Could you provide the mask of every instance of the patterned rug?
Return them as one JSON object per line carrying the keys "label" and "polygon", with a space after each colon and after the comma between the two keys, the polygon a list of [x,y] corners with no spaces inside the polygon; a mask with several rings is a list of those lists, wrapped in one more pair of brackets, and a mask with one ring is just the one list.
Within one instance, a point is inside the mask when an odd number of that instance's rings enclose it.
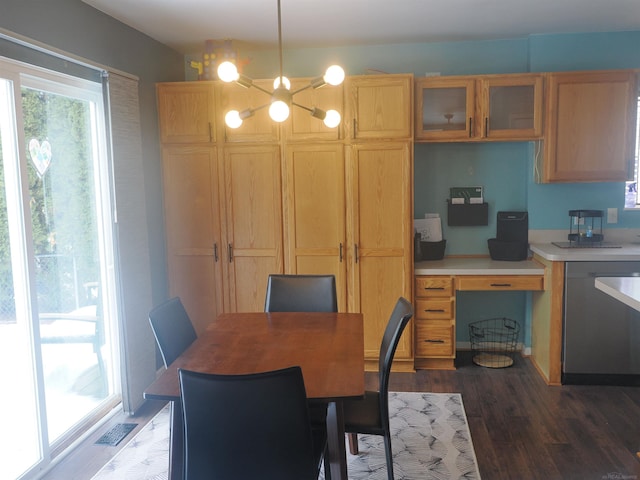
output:
{"label": "patterned rug", "polygon": [[[406,480],[431,480],[480,479],[476,458],[460,394],[390,392],[389,398],[395,478]],[[94,476],[92,480],[167,480],[169,438],[169,411],[166,407],[142,430],[106,465]],[[358,435],[360,455],[353,456],[347,453],[349,480],[386,480],[386,465],[382,436]]]}

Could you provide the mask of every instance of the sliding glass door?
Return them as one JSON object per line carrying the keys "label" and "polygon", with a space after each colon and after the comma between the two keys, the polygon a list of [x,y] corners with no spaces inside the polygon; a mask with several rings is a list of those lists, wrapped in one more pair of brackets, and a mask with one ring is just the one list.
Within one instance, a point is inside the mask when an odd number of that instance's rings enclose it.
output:
{"label": "sliding glass door", "polygon": [[0,478],[29,478],[42,469],[90,423],[119,401],[115,296],[110,209],[109,171],[106,152],[102,89],[100,84],[59,75],[0,60],[0,383],[6,393],[0,396],[0,423],[8,434],[0,436],[0,450],[4,459],[0,464]]}

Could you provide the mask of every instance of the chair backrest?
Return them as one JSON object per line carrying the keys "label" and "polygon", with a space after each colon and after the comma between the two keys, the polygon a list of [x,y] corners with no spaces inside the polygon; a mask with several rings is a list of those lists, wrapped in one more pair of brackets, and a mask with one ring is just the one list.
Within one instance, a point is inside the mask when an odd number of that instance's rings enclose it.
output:
{"label": "chair backrest", "polygon": [[238,480],[268,479],[291,480],[317,479],[318,469],[313,453],[312,429],[309,418],[305,388],[301,369],[297,366],[263,373],[240,375],[222,375],[198,373],[179,369],[182,408],[185,431],[185,480]]}
{"label": "chair backrest", "polygon": [[382,421],[388,424],[389,419],[388,408],[388,386],[392,363],[400,338],[409,321],[413,315],[413,307],[409,301],[401,296],[396,303],[386,327],[381,344],[379,360],[379,384],[380,406]]}
{"label": "chair backrest", "polygon": [[270,274],[268,280],[264,311],[269,312],[338,312],[337,304],[336,281],[334,275],[292,275]]}
{"label": "chair backrest", "polygon": [[149,320],[161,354],[166,368],[197,339],[197,335],[191,321],[179,297],[174,297],[152,309],[149,315]]}

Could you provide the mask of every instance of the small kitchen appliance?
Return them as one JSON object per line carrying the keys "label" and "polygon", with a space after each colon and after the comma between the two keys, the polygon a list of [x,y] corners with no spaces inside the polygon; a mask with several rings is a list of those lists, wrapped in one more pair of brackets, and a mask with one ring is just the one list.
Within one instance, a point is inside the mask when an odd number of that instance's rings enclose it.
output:
{"label": "small kitchen appliance", "polygon": [[529,245],[528,240],[528,212],[524,211],[499,211],[497,214],[496,238],[488,239],[488,244],[490,256],[493,260],[514,261],[526,260],[528,256]]}

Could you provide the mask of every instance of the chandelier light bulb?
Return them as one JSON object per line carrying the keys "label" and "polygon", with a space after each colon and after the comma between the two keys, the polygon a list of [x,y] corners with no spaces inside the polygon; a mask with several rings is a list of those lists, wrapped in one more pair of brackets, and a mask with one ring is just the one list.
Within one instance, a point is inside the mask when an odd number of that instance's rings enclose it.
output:
{"label": "chandelier light bulb", "polygon": [[335,86],[339,85],[343,82],[345,78],[345,73],[341,66],[336,65],[332,65],[327,69],[323,78],[326,83]]}
{"label": "chandelier light bulb", "polygon": [[279,100],[272,102],[269,108],[269,114],[272,120],[276,122],[282,122],[286,120],[289,116],[290,111],[289,107],[286,102]]}
{"label": "chandelier light bulb", "polygon": [[242,125],[243,121],[238,111],[236,110],[230,110],[225,116],[225,122],[228,127],[234,129],[239,127]]}
{"label": "chandelier light bulb", "polygon": [[341,117],[339,113],[335,110],[328,110],[323,121],[324,124],[329,128],[333,128],[337,127],[340,123],[341,121]]}
{"label": "chandelier light bulb", "polygon": [[[291,86],[290,80],[285,76],[283,76],[282,79],[282,83],[284,87],[288,90],[290,90]],[[273,84],[273,88],[277,90],[281,83],[281,77],[277,77],[274,81]]]}
{"label": "chandelier light bulb", "polygon": [[218,77],[221,81],[229,83],[235,81],[239,79],[239,74],[236,66],[233,62],[229,61],[223,61],[218,67],[217,71]]}

